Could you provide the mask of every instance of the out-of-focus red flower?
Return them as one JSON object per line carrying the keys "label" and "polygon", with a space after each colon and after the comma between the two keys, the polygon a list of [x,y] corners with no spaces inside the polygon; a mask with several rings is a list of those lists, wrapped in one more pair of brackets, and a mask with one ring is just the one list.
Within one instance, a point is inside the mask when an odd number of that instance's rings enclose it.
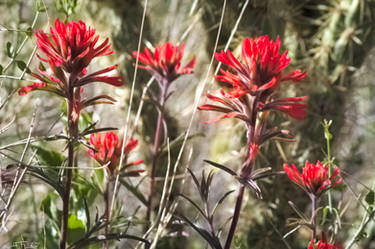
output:
{"label": "out-of-focus red flower", "polygon": [[[111,175],[113,175],[117,172],[120,161],[121,156],[122,144],[122,138],[120,141],[116,134],[112,132],[108,132],[103,136],[99,133],[91,134],[90,139],[90,143],[94,146],[95,150],[91,149],[88,151],[89,155],[95,159],[99,164],[106,167]],[[126,158],[131,150],[135,149],[138,144],[138,139],[132,139],[127,144],[124,149],[124,158]],[[143,164],[143,160],[138,160],[123,165],[121,171],[125,170],[129,167],[135,165]],[[136,170],[134,171],[127,171],[125,174],[128,176],[135,176],[145,171],[143,170]]]}
{"label": "out-of-focus red flower", "polygon": [[95,72],[88,75],[86,68],[95,57],[105,56],[114,53],[110,48],[110,44],[108,38],[98,46],[99,35],[95,35],[95,29],[91,28],[81,21],[76,22],[72,21],[66,23],[62,22],[58,19],[56,19],[53,28],[52,26],[48,35],[42,30],[35,30],[34,33],[37,39],[36,43],[39,50],[44,55],[36,54],[39,59],[49,64],[49,70],[39,67],[38,69],[39,73],[31,73],[31,75],[40,81],[33,84],[34,85],[24,87],[19,90],[19,95],[24,95],[33,90],[45,90],[53,92],[66,97],[71,93],[71,88],[78,87],[94,82],[102,82],[116,86],[121,86],[123,83],[120,76],[109,76],[104,74],[116,69],[117,65],[112,66]]}
{"label": "out-of-focus red flower", "polygon": [[294,164],[290,166],[285,163],[283,167],[289,178],[303,189],[308,193],[318,197],[323,193],[329,189],[337,185],[342,181],[342,177],[338,177],[340,172],[338,168],[335,168],[331,176],[329,177],[329,165],[324,165],[319,161],[315,164],[306,161],[305,166],[301,174]]}
{"label": "out-of-focus red flower", "polygon": [[138,58],[143,65],[137,66],[150,72],[156,79],[160,83],[164,81],[171,82],[180,76],[184,74],[189,74],[193,73],[193,67],[197,64],[194,56],[187,65],[181,69],[181,61],[184,54],[185,45],[183,42],[180,47],[172,45],[171,41],[157,46],[153,54],[149,51],[147,47],[144,48],[144,53],[139,52],[135,51],[133,53],[134,58]]}
{"label": "out-of-focus red flower", "polygon": [[222,75],[216,76],[216,79],[232,84],[232,89],[227,92],[221,89],[220,96],[216,96],[209,94],[206,95],[208,99],[219,103],[222,105],[205,104],[198,107],[199,110],[206,110],[226,113],[206,123],[210,123],[225,118],[235,117],[249,123],[255,117],[257,112],[266,112],[270,110],[275,110],[283,112],[292,117],[300,120],[305,118],[307,105],[299,103],[307,98],[306,97],[286,98],[273,100],[274,94],[281,82],[289,80],[294,81],[299,81],[305,77],[306,73],[298,69],[288,74],[284,75],[284,69],[290,64],[290,58],[287,58],[287,51],[282,54],[279,52],[281,43],[278,37],[276,42],[269,40],[268,36],[262,36],[254,39],[250,38],[245,38],[242,44],[242,50],[241,61],[237,60],[233,55],[230,50],[220,52],[215,54],[215,58],[219,61],[229,66],[229,71],[221,70]]}
{"label": "out-of-focus red flower", "polygon": [[314,237],[310,242],[308,249],[343,249],[343,246],[339,244],[335,243],[336,244],[331,244],[327,242],[324,241],[326,240],[320,241],[314,246]]}

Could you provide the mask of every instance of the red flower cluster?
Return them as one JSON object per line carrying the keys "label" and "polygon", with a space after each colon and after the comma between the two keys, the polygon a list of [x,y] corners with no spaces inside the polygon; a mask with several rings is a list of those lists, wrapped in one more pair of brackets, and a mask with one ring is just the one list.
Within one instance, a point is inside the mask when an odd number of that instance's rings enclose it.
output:
{"label": "red flower cluster", "polygon": [[336,244],[338,243],[332,244],[325,242],[325,240],[321,241],[318,242],[314,248],[314,245],[313,240],[315,239],[312,239],[309,245],[308,249],[343,249],[342,245]]}
{"label": "red flower cluster", "polygon": [[47,57],[45,58],[38,54],[37,57],[41,60],[49,64],[49,70],[45,70],[43,66],[38,67],[39,74],[35,73],[30,74],[40,81],[28,86],[23,87],[18,91],[19,95],[24,95],[34,90],[44,90],[53,92],[57,94],[68,98],[72,93],[73,87],[79,87],[92,82],[102,82],[117,86],[124,85],[120,76],[108,76],[102,74],[115,70],[117,65],[112,66],[88,75],[86,68],[95,57],[112,54],[113,52],[110,48],[111,45],[107,38],[104,42],[97,46],[99,35],[95,36],[95,29],[89,27],[82,21],[77,22],[71,21],[66,24],[56,18],[54,26],[50,28],[50,34],[46,34],[43,30],[34,31],[37,41],[37,46],[42,53]]}
{"label": "red flower cluster", "polygon": [[285,76],[281,72],[290,64],[290,58],[287,58],[287,51],[282,54],[279,53],[281,42],[278,36],[276,43],[269,39],[267,35],[253,39],[249,38],[244,39],[242,46],[242,53],[241,55],[242,63],[237,60],[232,54],[230,50],[215,54],[215,58],[219,61],[229,66],[235,73],[235,74],[222,70],[221,71],[223,75],[215,77],[219,80],[227,82],[233,85],[234,91],[232,94],[236,95],[242,95],[246,93],[253,95],[255,95],[269,89],[269,94],[279,87],[280,82],[289,80],[298,81],[306,76],[306,73],[296,70]]}
{"label": "red flower cluster", "polygon": [[[223,106],[207,104],[199,106],[199,110],[206,110],[226,113],[206,123],[210,123],[223,118],[235,117],[250,123],[253,119],[252,114],[259,111],[264,112],[270,110],[276,110],[281,111],[297,119],[304,119],[307,105],[299,103],[307,97],[287,98],[272,100],[274,94],[281,82],[289,80],[294,81],[299,81],[305,77],[306,73],[296,70],[284,76],[283,71],[290,63],[290,58],[287,58],[287,51],[282,54],[279,53],[281,43],[278,37],[276,42],[269,40],[268,36],[263,36],[254,39],[250,38],[243,39],[241,61],[237,60],[232,54],[230,50],[220,52],[215,54],[215,58],[219,61],[229,66],[230,71],[220,70],[222,75],[216,76],[217,80],[223,81],[232,85],[232,90],[228,92],[221,90],[220,97],[209,94],[206,95],[208,99],[221,103]],[[253,96],[256,100],[250,100],[248,96]]]}
{"label": "red flower cluster", "polygon": [[[111,132],[107,132],[104,137],[99,133],[91,134],[90,139],[90,143],[94,146],[95,150],[91,149],[88,151],[89,155],[95,159],[99,164],[106,167],[111,175],[117,174],[117,168],[120,162],[122,146],[122,139],[120,142],[118,137],[115,133]],[[124,151],[124,158],[126,158],[131,150],[135,149],[138,144],[138,139],[133,139],[125,146]],[[139,160],[128,163],[123,166],[121,170],[124,170],[131,166],[136,165],[143,163],[143,160]],[[136,171],[126,172],[127,175],[138,175],[145,170],[134,170]]]}
{"label": "red flower cluster", "polygon": [[169,83],[184,74],[189,74],[193,73],[193,67],[197,64],[194,56],[187,65],[181,69],[181,61],[184,54],[185,45],[183,42],[180,47],[172,45],[170,42],[166,42],[165,44],[159,45],[155,48],[153,55],[145,46],[144,53],[142,53],[135,51],[133,53],[134,58],[138,58],[140,62],[145,65],[140,65],[139,67],[148,71],[154,76],[159,83],[163,82],[164,79]]}
{"label": "red flower cluster", "polygon": [[324,165],[319,161],[315,164],[306,161],[305,166],[301,174],[294,164],[291,166],[285,163],[283,167],[285,172],[286,172],[290,179],[298,185],[308,193],[318,197],[323,193],[329,189],[339,184],[342,180],[341,176],[337,179],[336,179],[339,175],[340,172],[338,168],[335,168],[330,178],[329,175],[329,169],[328,165]]}

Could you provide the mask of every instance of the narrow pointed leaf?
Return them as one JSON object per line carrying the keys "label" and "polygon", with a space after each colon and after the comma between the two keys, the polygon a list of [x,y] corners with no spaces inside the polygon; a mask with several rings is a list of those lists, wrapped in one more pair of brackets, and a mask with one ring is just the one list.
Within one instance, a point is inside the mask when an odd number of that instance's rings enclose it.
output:
{"label": "narrow pointed leaf", "polygon": [[213,217],[220,206],[224,201],[231,193],[235,192],[235,190],[231,190],[227,192],[226,192],[218,201],[215,206],[212,213],[212,215]]}
{"label": "narrow pointed leaf", "polygon": [[182,215],[180,217],[187,223],[204,239],[205,239],[212,249],[222,249],[222,247],[219,240],[216,236],[214,237],[207,231],[195,225],[186,217]]}
{"label": "narrow pointed leaf", "polygon": [[136,186],[134,186],[130,183],[125,180],[120,178],[120,183],[123,185],[136,197],[146,206],[147,206],[147,202],[148,203],[145,196],[143,194]]}
{"label": "narrow pointed leaf", "polygon": [[183,194],[179,193],[181,194],[177,194],[182,197],[191,203],[197,210],[198,211],[200,212],[205,219],[208,219],[208,216],[207,218],[204,212],[199,206],[197,203],[196,203],[191,199]]}
{"label": "narrow pointed leaf", "polygon": [[203,161],[215,167],[225,171],[226,172],[233,176],[237,176],[237,173],[236,173],[232,170],[225,166],[209,160],[205,160]]}

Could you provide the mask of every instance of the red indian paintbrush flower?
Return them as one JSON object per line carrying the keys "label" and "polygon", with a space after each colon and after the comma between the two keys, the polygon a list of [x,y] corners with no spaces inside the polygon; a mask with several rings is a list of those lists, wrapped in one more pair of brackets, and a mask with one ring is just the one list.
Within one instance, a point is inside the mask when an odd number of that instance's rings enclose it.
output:
{"label": "red indian paintbrush flower", "polygon": [[95,57],[103,56],[112,54],[113,52],[110,48],[111,44],[109,43],[108,38],[98,46],[97,43],[100,35],[95,35],[95,29],[91,28],[81,21],[76,22],[72,21],[65,23],[56,18],[54,26],[50,28],[50,34],[46,34],[43,30],[34,31],[37,41],[37,47],[45,56],[37,55],[40,60],[49,63],[49,71],[42,66],[38,66],[39,73],[31,73],[31,75],[40,81],[30,86],[26,86],[19,89],[19,95],[24,95],[34,90],[43,90],[50,91],[62,96],[66,97],[71,94],[71,88],[78,87],[94,82],[102,82],[117,86],[124,85],[120,76],[109,76],[104,74],[116,69],[117,65],[106,68],[87,75],[86,68]]}
{"label": "red indian paintbrush flower", "polygon": [[193,73],[193,67],[197,64],[194,56],[187,65],[181,69],[181,61],[184,54],[185,45],[183,42],[180,47],[172,45],[169,41],[165,43],[157,46],[153,54],[145,46],[144,53],[134,51],[133,56],[138,59],[144,65],[139,65],[139,68],[145,69],[151,73],[156,79],[159,83],[165,80],[171,82],[180,76],[184,74],[189,74]]}
{"label": "red indian paintbrush flower", "polygon": [[150,189],[148,197],[147,211],[146,218],[149,220],[151,214],[153,193],[156,171],[156,167],[159,155],[159,146],[163,143],[162,138],[167,132],[166,125],[162,127],[163,120],[165,120],[164,113],[164,106],[167,99],[170,95],[168,91],[172,82],[183,74],[191,74],[196,63],[195,57],[194,56],[185,67],[181,68],[181,62],[184,55],[185,44],[183,43],[180,47],[173,45],[169,41],[156,47],[153,54],[146,48],[144,48],[144,53],[136,51],[133,52],[134,58],[138,59],[141,64],[138,67],[146,70],[158,81],[159,91],[155,100],[158,104],[158,117],[156,125],[153,152],[154,153],[152,162],[151,173]]}
{"label": "red indian paintbrush flower", "polygon": [[323,193],[329,189],[334,187],[342,181],[342,177],[337,178],[340,172],[338,168],[335,168],[331,176],[329,178],[329,166],[323,164],[319,161],[315,164],[306,161],[305,166],[301,174],[293,163],[290,167],[288,164],[284,164],[283,168],[291,180],[301,187],[304,190],[308,193],[318,197]]}
{"label": "red indian paintbrush flower", "polygon": [[314,248],[314,242],[313,244],[314,239],[312,237],[312,241],[311,239],[308,249],[343,249],[342,245],[336,244],[338,243],[332,244],[331,244],[325,241],[326,240],[320,241],[318,242]]}
{"label": "red indian paintbrush flower", "polygon": [[[107,132],[103,137],[100,133],[91,134],[90,139],[90,143],[94,146],[95,150],[91,149],[88,151],[89,155],[95,159],[100,165],[105,166],[108,170],[111,176],[116,174],[118,169],[117,168],[119,165],[121,156],[122,144],[122,139],[120,142],[118,137],[115,133],[111,132]],[[132,139],[127,144],[124,149],[124,158],[126,158],[131,150],[135,149],[138,144],[138,139]],[[124,164],[121,170],[122,172],[131,166],[138,165],[143,163],[143,159]],[[128,171],[120,175],[127,176],[136,176],[145,171],[143,170],[135,170],[133,171]]]}
{"label": "red indian paintbrush flower", "polygon": [[[287,58],[287,51],[282,54],[280,52],[281,41],[278,37],[276,42],[269,40],[268,36],[262,36],[254,39],[250,38],[245,38],[242,44],[241,60],[236,59],[233,55],[230,50],[215,53],[215,58],[222,63],[229,67],[229,71],[221,70],[222,75],[216,76],[217,80],[226,82],[231,85],[231,90],[227,92],[222,89],[220,91],[221,96],[217,96],[210,94],[206,94],[207,98],[220,104],[205,104],[198,107],[199,110],[213,111],[225,113],[205,123],[211,123],[224,118],[236,118],[244,121],[247,129],[247,148],[244,162],[242,166],[240,175],[237,178],[241,184],[238,195],[231,225],[225,245],[224,249],[230,249],[235,232],[240,213],[243,197],[245,187],[249,187],[255,191],[260,198],[261,196],[261,191],[256,182],[259,178],[266,177],[271,168],[263,168],[254,170],[256,157],[263,142],[271,138],[290,134],[290,132],[285,130],[280,130],[276,127],[271,128],[267,128],[267,120],[271,110],[275,110],[283,112],[296,119],[304,119],[307,105],[300,103],[306,97],[274,99],[280,83],[284,81],[299,81],[305,77],[306,73],[296,70],[286,75],[283,70],[290,64],[290,58]],[[226,171],[237,176],[237,174],[228,169]]]}
{"label": "red indian paintbrush flower", "polygon": [[256,95],[267,90],[269,91],[264,95],[269,95],[276,90],[280,83],[280,82],[289,80],[298,81],[305,77],[306,73],[296,70],[287,75],[283,75],[283,70],[290,64],[290,58],[287,58],[287,51],[282,54],[279,52],[281,44],[279,37],[277,38],[276,42],[269,40],[268,36],[266,35],[254,39],[250,38],[245,38],[242,44],[241,62],[236,59],[232,54],[230,50],[224,51],[215,54],[215,58],[219,61],[229,66],[230,68],[235,74],[227,71],[221,70],[223,75],[215,76],[218,80],[227,82],[232,84],[236,95],[241,95],[248,93],[252,95]]}
{"label": "red indian paintbrush flower", "polygon": [[[296,70],[284,76],[283,71],[290,63],[290,58],[287,58],[287,51],[282,54],[279,53],[281,43],[279,37],[275,43],[266,36],[262,36],[254,39],[250,38],[245,38],[242,44],[242,61],[237,60],[232,54],[230,50],[224,51],[215,54],[215,58],[219,61],[229,66],[231,72],[220,69],[222,75],[216,76],[216,79],[232,84],[232,90],[228,92],[220,91],[221,96],[216,96],[209,94],[206,95],[208,99],[221,103],[224,106],[208,104],[199,106],[199,110],[206,110],[226,113],[206,123],[211,123],[223,118],[235,117],[249,123],[251,122],[254,111],[264,112],[270,110],[276,110],[284,112],[292,117],[300,120],[305,118],[307,105],[299,103],[307,98],[305,97],[273,99],[274,94],[281,82],[290,80],[295,82],[304,78],[306,73]],[[253,96],[256,101],[251,100],[249,96]]]}

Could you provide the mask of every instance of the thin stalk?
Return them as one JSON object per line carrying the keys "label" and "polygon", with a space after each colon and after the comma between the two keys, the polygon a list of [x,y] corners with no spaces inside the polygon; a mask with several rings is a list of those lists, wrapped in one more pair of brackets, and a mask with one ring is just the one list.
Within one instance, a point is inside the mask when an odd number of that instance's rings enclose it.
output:
{"label": "thin stalk", "polygon": [[226,242],[224,249],[230,249],[231,244],[233,239],[237,224],[239,219],[242,203],[244,192],[245,186],[243,185],[241,185],[239,190],[235,207],[235,209],[231,225]]}
{"label": "thin stalk", "polygon": [[[107,179],[109,180],[107,181],[103,195],[104,203],[104,208],[103,219],[105,220],[106,224],[104,230],[105,235],[107,236],[109,232],[109,201],[110,195],[111,179]],[[104,249],[107,249],[108,247],[108,241],[105,241],[104,244]]]}
{"label": "thin stalk", "polygon": [[68,167],[66,170],[66,179],[65,190],[63,198],[63,210],[62,217],[61,230],[61,234],[60,249],[65,249],[66,247],[67,233],[69,213],[69,207],[70,193],[72,177],[72,170],[74,154],[74,148],[73,144],[69,141],[68,150]]}
{"label": "thin stalk", "polygon": [[[329,127],[330,127],[332,121],[330,121],[324,120],[323,124],[324,128],[324,134],[326,141],[327,152],[327,156],[328,172],[328,176],[331,177],[332,171],[331,151],[330,148],[330,141],[332,137],[332,136],[329,131]],[[327,191],[328,197],[328,204],[330,213],[332,213],[332,200],[331,191],[329,190]]]}
{"label": "thin stalk", "polygon": [[[67,102],[68,107],[68,111],[67,115],[68,119],[68,131],[69,135],[68,150],[68,164],[66,169],[65,186],[65,190],[63,198],[63,208],[61,220],[61,232],[60,249],[65,249],[66,247],[69,213],[69,207],[71,187],[73,169],[74,161],[74,142],[77,137],[78,133],[78,124],[79,110],[74,110],[74,104],[78,96],[79,98],[79,93],[80,89],[72,89],[69,95],[68,104]],[[69,82],[75,82],[75,76],[71,75]],[[78,90],[78,95],[76,94]]]}
{"label": "thin stalk", "polygon": [[[329,171],[328,172],[328,176],[331,177],[332,171],[331,173],[332,169],[331,159],[330,146],[330,139],[329,137],[326,139],[327,143],[327,153],[328,167]],[[332,198],[330,189],[329,188],[327,195],[328,193],[328,200],[329,210],[331,214],[332,212]]]}
{"label": "thin stalk", "polygon": [[[251,150],[251,146],[255,141],[255,137],[257,125],[258,112],[256,106],[257,108],[258,100],[256,96],[251,104],[251,109],[248,107],[248,112],[251,113],[251,119],[248,127],[247,148],[246,156],[244,164],[241,173],[241,177],[247,178],[251,173],[253,169],[255,161],[255,158],[252,157],[250,150]],[[226,242],[224,249],[230,249],[230,248],[234,235],[239,218],[242,204],[245,185],[241,185],[237,198],[235,209],[231,225]]]}
{"label": "thin stalk", "polygon": [[159,155],[159,150],[162,134],[162,124],[164,117],[164,105],[168,88],[169,82],[165,80],[164,82],[161,82],[161,95],[159,101],[160,110],[158,110],[158,117],[157,121],[154,142],[153,153],[153,158],[151,172],[151,177],[150,182],[148,199],[147,208],[146,218],[149,222],[150,221],[152,208],[152,202],[154,191],[155,179],[156,171],[156,167]]}
{"label": "thin stalk", "polygon": [[316,201],[317,199],[315,195],[311,194],[310,196],[311,200],[312,210],[312,239],[314,239],[316,235],[316,217],[315,213],[316,207]]}

